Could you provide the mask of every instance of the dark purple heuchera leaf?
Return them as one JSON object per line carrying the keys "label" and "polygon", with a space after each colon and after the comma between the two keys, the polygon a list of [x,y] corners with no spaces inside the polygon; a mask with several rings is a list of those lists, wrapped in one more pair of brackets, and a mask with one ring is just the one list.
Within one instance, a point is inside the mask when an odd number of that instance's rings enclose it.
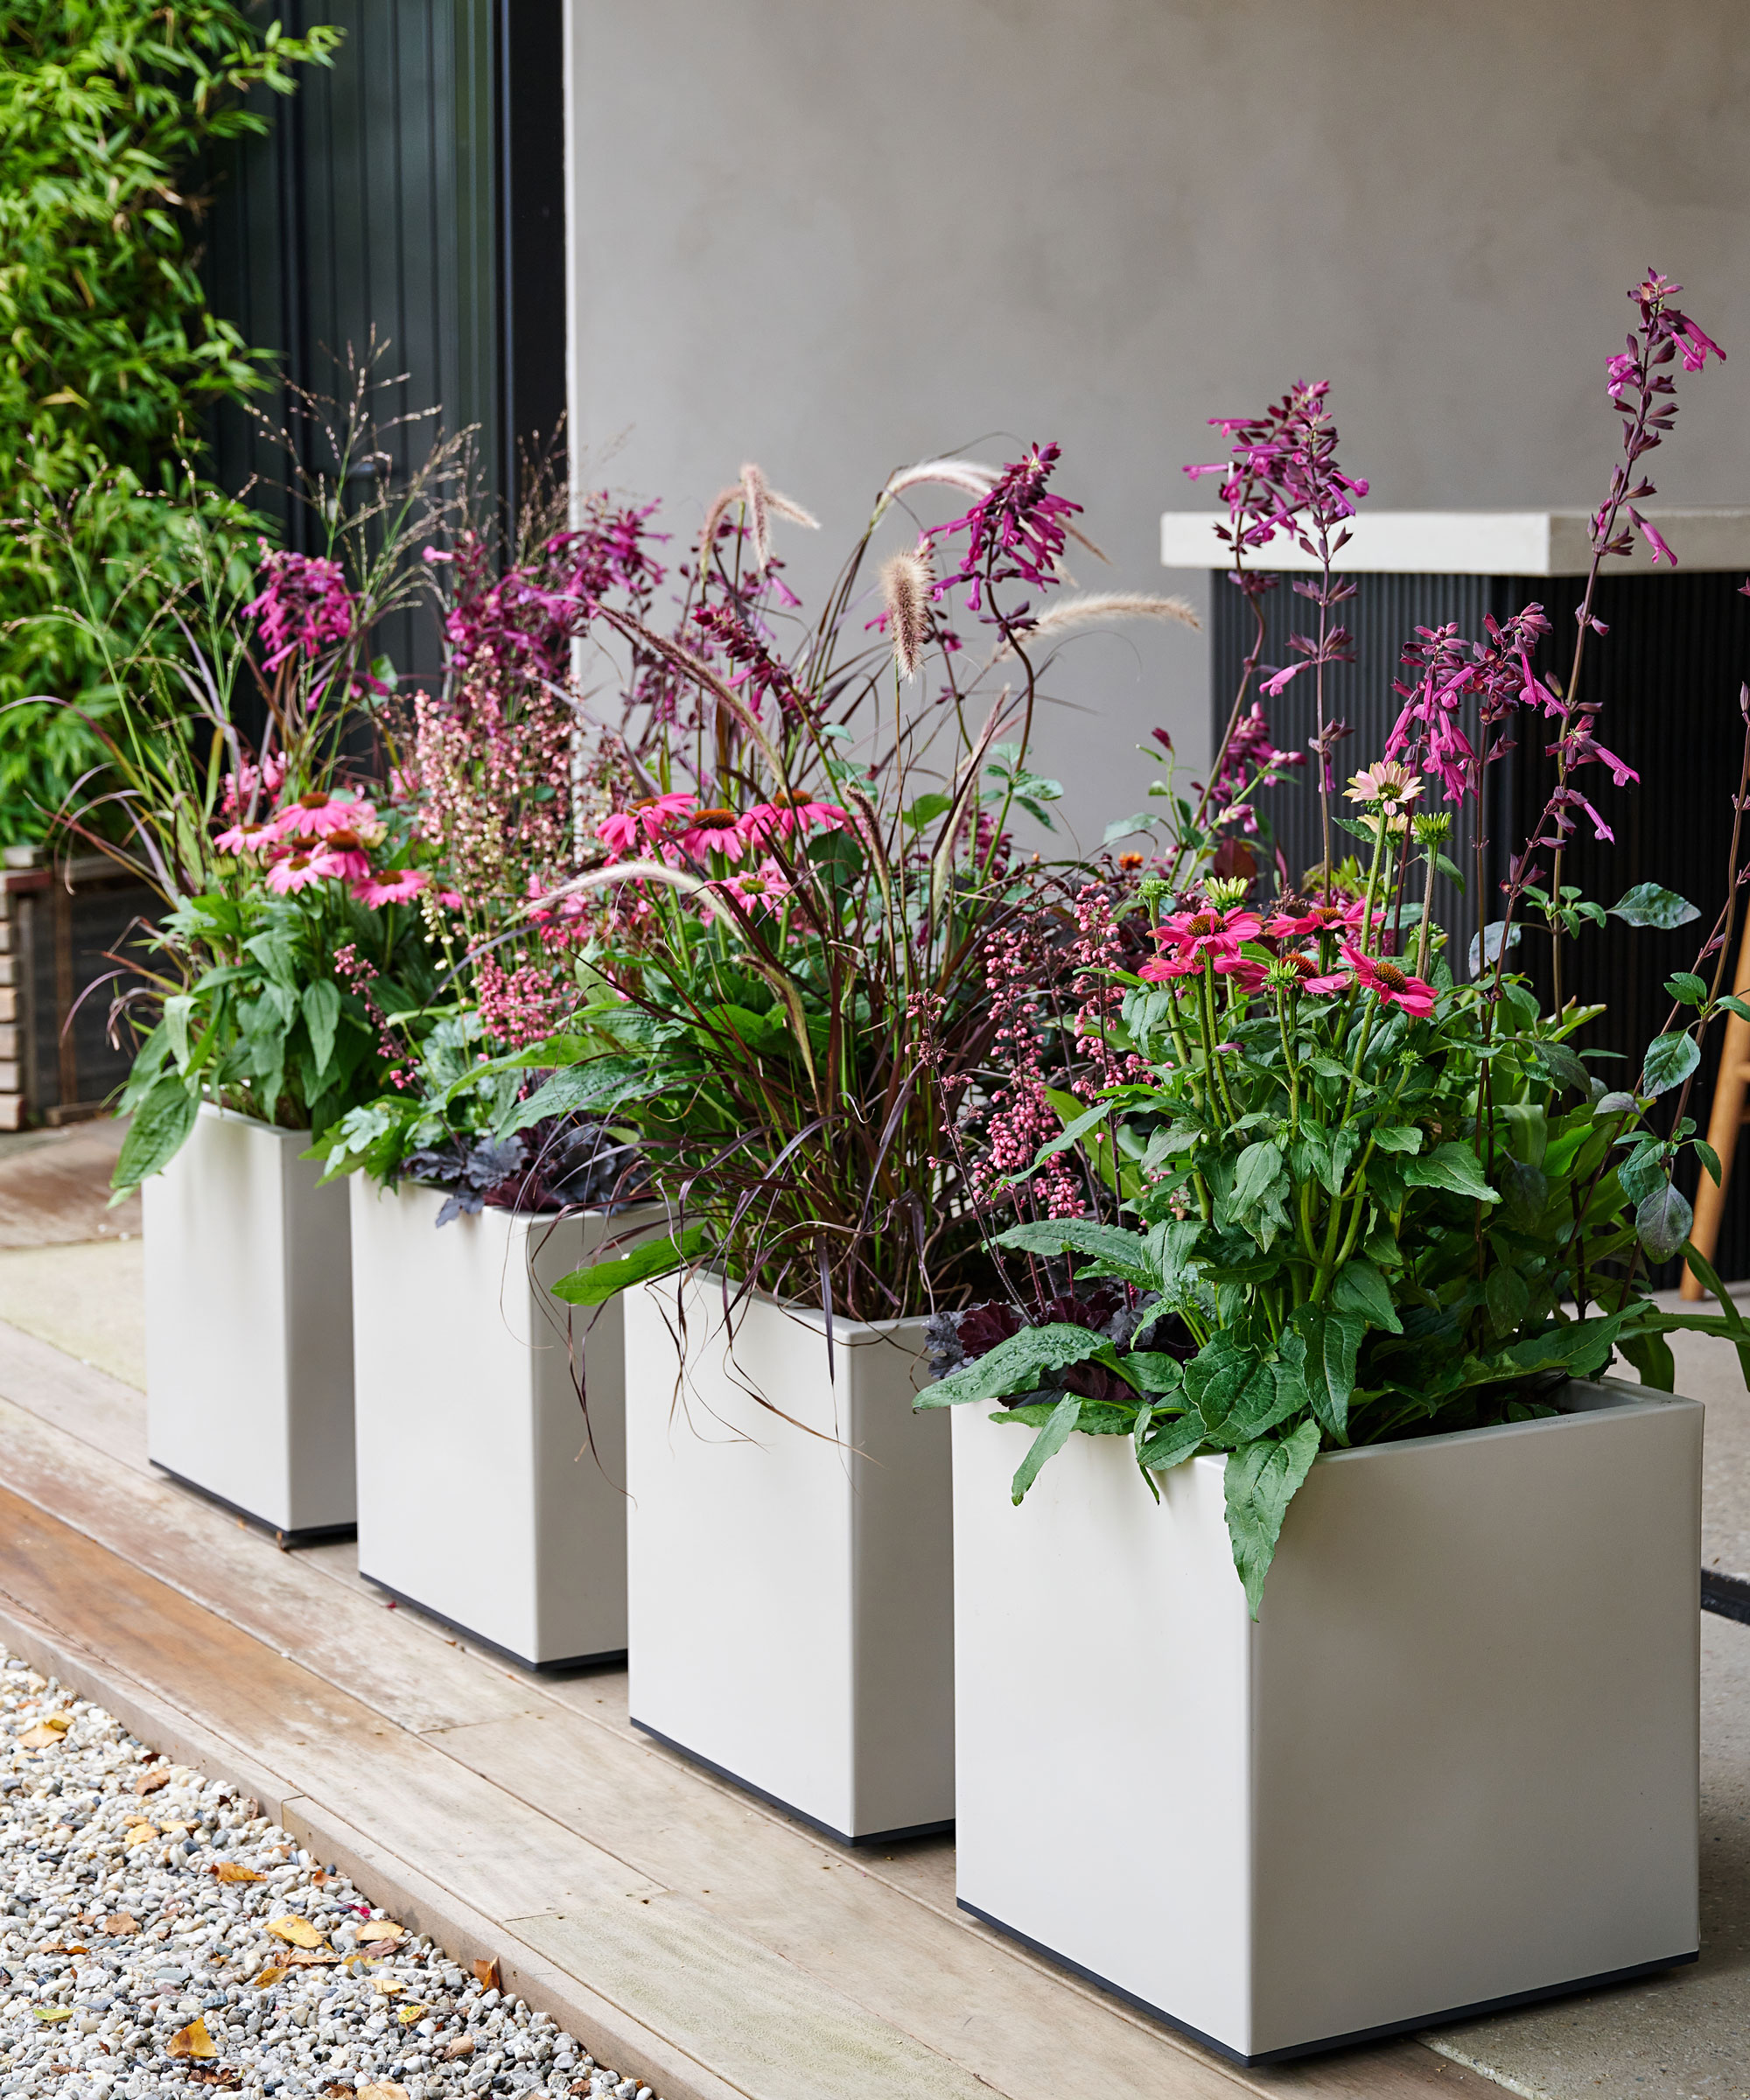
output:
{"label": "dark purple heuchera leaf", "polygon": [[409,1153],[402,1170],[412,1179],[451,1191],[435,1222],[439,1227],[487,1207],[525,1212],[550,1212],[570,1208],[619,1208],[639,1200],[648,1185],[648,1173],[637,1149],[617,1138],[606,1126],[578,1116],[548,1119],[500,1143],[456,1137],[444,1144]]}

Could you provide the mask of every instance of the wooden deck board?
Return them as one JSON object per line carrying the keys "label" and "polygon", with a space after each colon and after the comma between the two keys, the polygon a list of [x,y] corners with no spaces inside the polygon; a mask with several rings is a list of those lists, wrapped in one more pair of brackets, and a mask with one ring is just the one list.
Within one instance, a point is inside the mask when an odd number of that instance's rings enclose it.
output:
{"label": "wooden deck board", "polygon": [[1237,2070],[990,1934],[953,1908],[952,1846],[935,1841],[876,1856],[846,1852],[648,1742],[626,1723],[623,1671],[548,1683],[476,1652],[408,1611],[388,1611],[340,1546],[293,1556],[144,1469],[139,1397],[43,1345],[0,1328],[0,1604],[14,1629],[32,1630],[100,1699],[109,1684],[130,1726],[174,1736],[192,1760],[229,1761],[275,1812],[457,1948],[504,1951],[525,1995],[539,1994],[605,2058],[640,2069],[673,2100],[836,2100],[998,2092],[1022,2100],[1144,2093],[1167,2100],[1231,2100],[1244,2090],[1287,2100],[1500,2100],[1500,2088],[1409,2041],[1276,2072]]}

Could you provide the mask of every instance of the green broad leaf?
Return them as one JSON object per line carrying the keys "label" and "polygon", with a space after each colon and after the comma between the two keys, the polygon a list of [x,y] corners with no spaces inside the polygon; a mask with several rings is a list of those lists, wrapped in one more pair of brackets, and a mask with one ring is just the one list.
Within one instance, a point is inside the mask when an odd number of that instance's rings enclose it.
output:
{"label": "green broad leaf", "polygon": [[911,830],[919,830],[945,814],[952,806],[952,798],[943,794],[932,792],[920,795],[902,813],[904,821]]}
{"label": "green broad leaf", "polygon": [[1492,969],[1502,955],[1503,940],[1508,949],[1518,948],[1523,930],[1516,924],[1509,929],[1505,920],[1496,920],[1489,923],[1480,934],[1473,935],[1467,956],[1468,973],[1474,980],[1479,978],[1486,968]]}
{"label": "green broad leaf", "polygon": [[1137,1411],[1132,1428],[1132,1448],[1139,1470],[1158,1505],[1159,1499],[1159,1489],[1152,1474],[1142,1467],[1142,1454],[1155,1413],[1152,1404],[1144,1403]]}
{"label": "green broad leaf", "polygon": [[1195,1413],[1175,1417],[1138,1447],[1138,1464],[1145,1474],[1168,1470],[1191,1459],[1203,1447],[1207,1437],[1201,1420]]}
{"label": "green broad leaf", "polygon": [[1699,917],[1699,909],[1672,891],[1649,881],[1634,886],[1610,910],[1610,914],[1633,926],[1670,930]]}
{"label": "green broad leaf", "polygon": [[194,1002],[192,994],[181,993],[165,998],[163,1009],[163,1023],[171,1056],[179,1071],[186,1071],[189,1056],[189,1032],[191,1015]]}
{"label": "green broad leaf", "polygon": [[1382,1125],[1370,1133],[1376,1150],[1395,1154],[1413,1154],[1420,1152],[1424,1132],[1418,1127],[1407,1124]]}
{"label": "green broad leaf", "polygon": [[157,1081],[136,1108],[112,1174],[112,1189],[124,1194],[164,1167],[189,1136],[198,1115],[199,1101],[178,1076],[167,1074]]}
{"label": "green broad leaf", "polygon": [[1619,1183],[1628,1199],[1637,1206],[1668,1183],[1669,1176],[1663,1147],[1655,1140],[1641,1144],[1620,1163],[1616,1170]]}
{"label": "green broad leaf", "polygon": [[1100,1265],[1102,1271],[1144,1289],[1159,1289],[1159,1277],[1147,1256],[1147,1245],[1143,1236],[1093,1220],[1068,1219],[1023,1222],[997,1236],[997,1245],[1054,1258],[1067,1253],[1086,1256]]}
{"label": "green broad leaf", "polygon": [[1495,1376],[1528,1375],[1544,1370],[1562,1370],[1579,1378],[1592,1376],[1606,1366],[1616,1344],[1619,1331],[1631,1315],[1617,1314],[1604,1318],[1551,1324],[1541,1333],[1516,1342],[1492,1360],[1488,1368]]}
{"label": "green broad leaf", "polygon": [[1635,1229],[1638,1239],[1651,1262],[1662,1262],[1674,1256],[1686,1242],[1693,1219],[1691,1204],[1668,1181],[1642,1200],[1635,1211]]}
{"label": "green broad leaf", "polygon": [[1307,1354],[1305,1377],[1308,1403],[1320,1426],[1340,1442],[1348,1443],[1348,1410],[1355,1387],[1357,1357],[1368,1327],[1362,1313],[1330,1306],[1306,1304],[1292,1315],[1294,1330],[1306,1338]]}
{"label": "green broad leaf", "polygon": [[1012,1482],[1012,1502],[1018,1507],[1044,1464],[1061,1449],[1076,1426],[1082,1405],[1080,1396],[1067,1394],[1036,1436]]}
{"label": "green broad leaf", "polygon": [[1320,1432],[1317,1422],[1307,1421],[1285,1438],[1261,1439],[1228,1458],[1225,1484],[1226,1513],[1235,1564],[1244,1587],[1251,1617],[1257,1619],[1265,1583],[1288,1508],[1320,1452]]}
{"label": "green broad leaf", "polygon": [[1200,1353],[1183,1367],[1182,1387],[1187,1404],[1200,1417],[1205,1432],[1219,1432],[1229,1412],[1238,1404],[1248,1383],[1264,1369],[1258,1352],[1223,1328],[1213,1335]]}
{"label": "green broad leaf", "polygon": [[1571,1088],[1583,1094],[1589,1093],[1590,1074],[1581,1058],[1564,1044],[1536,1039],[1530,1046],[1532,1053],[1558,1086]]}
{"label": "green broad leaf", "polygon": [[691,1225],[679,1236],[670,1235],[641,1243],[626,1256],[589,1264],[562,1278],[551,1286],[553,1295],[568,1303],[581,1306],[599,1306],[630,1286],[671,1273],[693,1261],[705,1244],[706,1234],[704,1225]]}
{"label": "green broad leaf", "polygon": [[525,1100],[512,1102],[494,1124],[494,1137],[500,1141],[547,1117],[564,1116],[586,1109],[609,1111],[649,1084],[650,1067],[645,1060],[623,1057],[600,1057],[556,1071]]}
{"label": "green broad leaf", "polygon": [[1698,1138],[1691,1140],[1693,1148],[1703,1166],[1718,1187],[1722,1186],[1722,1172],[1718,1156],[1712,1146],[1704,1140]]}
{"label": "green broad leaf", "polygon": [[314,978],[304,990],[300,1004],[315,1059],[315,1076],[319,1082],[332,1059],[336,1031],[341,1013],[341,1000],[339,988],[331,978]]}
{"label": "green broad leaf", "polygon": [[1454,862],[1445,854],[1436,852],[1435,865],[1438,871],[1454,885],[1461,896],[1466,893],[1466,879],[1463,872]]}
{"label": "green broad leaf", "polygon": [[1141,1391],[1151,1394],[1164,1394],[1182,1390],[1184,1366],[1180,1360],[1166,1352],[1139,1351],[1134,1349],[1124,1354],[1122,1360],[1127,1375]]}
{"label": "green broad leaf", "polygon": [[1227,1200],[1226,1211],[1229,1222],[1249,1230],[1265,1250],[1287,1222],[1284,1199],[1287,1184],[1283,1152],[1278,1144],[1265,1140],[1249,1144],[1240,1154],[1235,1166],[1233,1186]]}
{"label": "green broad leaf", "polygon": [[1507,1265],[1497,1265],[1490,1270],[1484,1284],[1485,1302],[1495,1333],[1505,1337],[1515,1334],[1526,1318],[1530,1301],[1527,1285],[1519,1272]]}
{"label": "green broad leaf", "polygon": [[1291,1332],[1284,1335],[1278,1358],[1259,1367],[1222,1425],[1222,1442],[1242,1449],[1293,1417],[1301,1414],[1310,1404],[1306,1372],[1306,1345],[1300,1334]]}
{"label": "green broad leaf", "polygon": [[1665,990],[1675,1002],[1693,1006],[1700,1006],[1706,1002],[1709,989],[1705,980],[1692,971],[1678,971],[1666,981]]}
{"label": "green broad leaf", "polygon": [[1005,1397],[1038,1390],[1052,1374],[1082,1362],[1096,1362],[1124,1375],[1120,1361],[1110,1340],[1071,1322],[1023,1328],[981,1357],[956,1369],[946,1377],[925,1388],[913,1404],[921,1410]]}
{"label": "green broad leaf", "polygon": [[1621,1114],[1638,1114],[1639,1104],[1634,1094],[1621,1091],[1610,1091],[1601,1096],[1594,1106],[1593,1113],[1595,1116]]}
{"label": "green broad leaf", "polygon": [[1675,1390],[1675,1362],[1673,1354],[1662,1334],[1640,1333],[1623,1336],[1618,1345],[1621,1354],[1639,1373],[1642,1384],[1653,1390],[1670,1393]]}
{"label": "green broad leaf", "polygon": [[1464,1142],[1453,1139],[1440,1145],[1430,1155],[1410,1158],[1404,1165],[1404,1177],[1408,1186],[1438,1187],[1489,1204],[1501,1200],[1484,1177],[1474,1151]]}
{"label": "green broad leaf", "polygon": [[1386,1280],[1369,1260],[1353,1257],[1337,1274],[1331,1288],[1331,1302],[1337,1310],[1362,1314],[1371,1326],[1396,1334],[1404,1331]]}
{"label": "green broad leaf", "polygon": [[1672,1032],[1656,1038],[1647,1051],[1643,1071],[1643,1081],[1647,1092],[1656,1096],[1680,1084],[1696,1070],[1700,1061],[1699,1046],[1688,1032]]}
{"label": "green broad leaf", "polygon": [[1138,812],[1128,817],[1110,821],[1105,828],[1102,844],[1110,845],[1123,837],[1152,829],[1159,820],[1157,813]]}
{"label": "green broad leaf", "polygon": [[1750,1022],[1750,1004],[1734,994],[1727,994],[1721,997],[1718,1004],[1742,1020]]}

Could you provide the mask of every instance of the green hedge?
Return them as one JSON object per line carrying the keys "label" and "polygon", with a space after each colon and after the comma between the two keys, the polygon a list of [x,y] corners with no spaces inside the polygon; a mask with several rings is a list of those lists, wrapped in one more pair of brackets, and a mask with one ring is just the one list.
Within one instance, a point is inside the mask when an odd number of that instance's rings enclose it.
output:
{"label": "green hedge", "polygon": [[[290,94],[299,63],[329,63],[340,32],[325,27],[297,38],[234,0],[7,0],[0,8],[0,706],[46,692],[100,711],[115,704],[95,658],[74,629],[40,618],[72,595],[60,536],[40,522],[47,507],[71,508],[85,550],[111,592],[117,626],[136,631],[175,564],[164,507],[153,494],[176,481],[178,459],[199,463],[212,409],[262,387],[265,356],[206,308],[199,273],[202,205],[194,172],[214,145],[268,126],[242,100],[256,87]],[[92,749],[74,719],[46,709],[11,707],[0,716],[0,844],[37,838]]]}

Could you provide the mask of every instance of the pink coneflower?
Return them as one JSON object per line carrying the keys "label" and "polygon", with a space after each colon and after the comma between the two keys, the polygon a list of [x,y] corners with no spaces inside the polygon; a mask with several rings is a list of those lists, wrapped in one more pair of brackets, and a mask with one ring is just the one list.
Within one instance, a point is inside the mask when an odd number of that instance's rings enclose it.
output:
{"label": "pink coneflower", "polygon": [[1395,808],[1404,806],[1417,799],[1422,793],[1423,782],[1398,760],[1381,760],[1354,775],[1345,791],[1346,798],[1359,802]]}
{"label": "pink coneflower", "polygon": [[294,852],[275,864],[267,874],[267,886],[276,893],[284,895],[294,893],[325,878],[326,872],[318,863],[318,858],[307,852]]}
{"label": "pink coneflower", "polygon": [[372,875],[365,843],[357,831],[347,826],[338,826],[323,835],[312,862],[313,868],[323,877],[351,882],[365,881]]}
{"label": "pink coneflower", "polygon": [[739,821],[743,837],[756,848],[776,837],[787,838],[796,832],[817,829],[837,830],[849,827],[852,820],[844,808],[814,801],[804,790],[780,793],[772,802],[757,806]]}
{"label": "pink coneflower", "polygon": [[690,793],[673,792],[641,800],[626,810],[612,814],[597,825],[597,835],[616,856],[636,852],[661,840],[670,822],[688,814],[696,805],[696,798]]}
{"label": "pink coneflower", "polygon": [[265,820],[242,820],[215,836],[213,843],[216,850],[236,854],[259,852],[276,844],[279,836],[275,827]]}
{"label": "pink coneflower", "polygon": [[431,878],[423,871],[410,869],[382,876],[368,875],[353,882],[352,893],[358,901],[371,909],[409,901],[429,886]]}
{"label": "pink coneflower", "polygon": [[1313,996],[1326,996],[1346,990],[1352,981],[1347,972],[1321,972],[1317,956],[1296,951],[1278,959],[1296,974],[1300,991]]}
{"label": "pink coneflower", "polygon": [[747,849],[748,841],[744,837],[737,814],[727,808],[718,807],[694,810],[680,842],[683,851],[691,858],[701,858],[716,853],[733,861],[740,859]]}
{"label": "pink coneflower", "polygon": [[1239,908],[1224,911],[1206,906],[1197,910],[1179,912],[1168,916],[1156,930],[1156,938],[1164,943],[1175,942],[1188,954],[1200,958],[1206,953],[1216,957],[1236,955],[1242,941],[1257,938],[1263,930],[1263,922],[1256,914]]}
{"label": "pink coneflower", "polygon": [[1186,950],[1182,950],[1172,956],[1158,958],[1143,964],[1138,973],[1142,979],[1151,982],[1167,982],[1201,974],[1203,966],[1200,956]]}
{"label": "pink coneflower", "polygon": [[777,909],[792,898],[792,887],[776,864],[768,859],[757,869],[748,870],[725,880],[716,886],[746,908]]}
{"label": "pink coneflower", "polygon": [[1375,992],[1383,1003],[1396,1004],[1414,1018],[1426,1018],[1432,1012],[1437,996],[1434,986],[1409,974],[1397,963],[1387,958],[1368,958],[1347,942],[1342,951],[1364,988]]}
{"label": "pink coneflower", "polygon": [[1341,934],[1361,924],[1363,914],[1362,901],[1355,899],[1346,903],[1327,902],[1310,903],[1299,913],[1274,914],[1264,930],[1271,939],[1298,940],[1313,934]]}
{"label": "pink coneflower", "polygon": [[1216,956],[1213,967],[1218,974],[1234,979],[1246,994],[1250,994],[1260,989],[1265,981],[1267,971],[1266,965],[1237,953]]}
{"label": "pink coneflower", "polygon": [[357,830],[375,823],[375,810],[369,802],[339,798],[316,788],[280,807],[272,819],[276,835],[282,839],[296,836],[319,837],[340,829]]}

